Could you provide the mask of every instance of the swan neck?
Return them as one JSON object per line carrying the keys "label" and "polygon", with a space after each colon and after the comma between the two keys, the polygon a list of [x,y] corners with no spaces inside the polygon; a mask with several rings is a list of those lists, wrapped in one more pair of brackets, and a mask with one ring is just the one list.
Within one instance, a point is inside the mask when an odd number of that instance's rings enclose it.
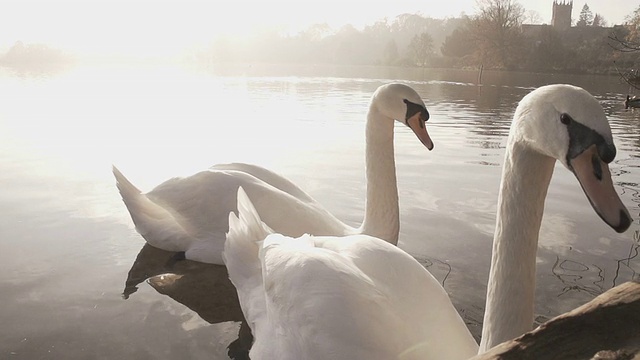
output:
{"label": "swan neck", "polygon": [[553,171],[555,160],[530,149],[523,144],[514,143],[506,151],[498,200],[496,223],[493,244],[493,250],[488,285],[480,353],[504,341],[509,340],[531,330],[533,324],[536,259],[538,237],[544,209],[544,202]]}
{"label": "swan neck", "polygon": [[380,113],[372,104],[367,115],[366,132],[366,156],[365,160],[367,189],[366,194],[365,213],[360,233],[378,237],[391,243],[397,245],[399,229],[399,212],[397,182],[394,155],[394,120]]}

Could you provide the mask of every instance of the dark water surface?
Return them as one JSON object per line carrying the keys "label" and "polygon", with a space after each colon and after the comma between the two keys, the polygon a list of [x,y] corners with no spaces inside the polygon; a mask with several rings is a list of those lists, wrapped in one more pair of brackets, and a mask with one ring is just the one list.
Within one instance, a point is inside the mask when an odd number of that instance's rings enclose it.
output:
{"label": "dark water surface", "polygon": [[144,247],[144,240],[137,234],[116,189],[110,168],[113,163],[145,192],[171,176],[188,174],[220,162],[243,161],[264,165],[292,179],[343,220],[357,226],[362,219],[364,203],[364,118],[372,91],[389,80],[410,83],[423,97],[431,114],[428,128],[436,145],[429,153],[405,127],[396,126],[396,156],[401,212],[400,246],[420,260],[444,285],[476,336],[480,334],[500,173],[507,132],[517,101],[537,86],[553,83],[570,83],[584,87],[600,100],[611,122],[619,155],[611,166],[615,186],[635,220],[628,232],[616,234],[597,217],[572,174],[558,164],[548,194],[539,245],[536,308],[539,322],[573,308],[616,285],[638,276],[640,237],[640,111],[625,110],[622,103],[628,89],[614,77],[484,72],[481,86],[476,86],[477,72],[361,67],[266,67],[241,65],[197,71],[168,66],[144,67],[80,67],[59,75],[15,74],[0,68],[0,239],[0,359],[163,359],[186,358],[224,359],[241,326],[233,320],[240,314],[230,299],[234,291],[224,284],[224,269],[187,262],[170,265],[168,253]]}

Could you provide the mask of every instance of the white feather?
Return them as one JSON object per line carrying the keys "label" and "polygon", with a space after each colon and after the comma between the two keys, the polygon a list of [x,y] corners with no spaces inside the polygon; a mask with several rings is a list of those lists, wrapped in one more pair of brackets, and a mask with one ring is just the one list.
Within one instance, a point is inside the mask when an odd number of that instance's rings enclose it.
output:
{"label": "white feather", "polygon": [[184,251],[187,259],[217,264],[223,264],[221,255],[228,226],[228,213],[236,210],[236,193],[240,186],[249,194],[263,221],[279,233],[297,237],[305,233],[320,235],[342,235],[364,233],[377,236],[397,245],[399,229],[399,213],[393,144],[393,133],[394,119],[405,122],[408,108],[404,101],[408,100],[425,109],[424,104],[416,92],[408,86],[400,84],[388,84],[380,87],[371,98],[370,109],[367,115],[366,144],[367,198],[362,226],[355,228],[342,222],[296,185],[282,176],[258,166],[238,163],[216,165],[209,169],[187,177],[171,179],[161,184],[148,193],[143,194],[117,169],[113,169],[122,198],[129,211],[137,230],[150,245],[169,251]]}
{"label": "white feather", "polygon": [[[243,302],[243,310],[249,321],[255,340],[249,356],[253,359],[466,359],[475,355],[479,348],[445,291],[429,272],[407,253],[383,240],[366,235],[328,236],[302,236],[296,239],[278,234],[266,234],[248,198],[239,191],[240,218],[248,221],[231,221],[227,249],[246,242],[241,233],[249,234],[252,244],[259,244],[261,235],[266,235],[264,242],[243,255],[241,264],[230,251],[226,257],[229,274]],[[597,123],[596,129],[608,128],[606,117],[597,111],[582,113],[583,106],[592,107],[595,100],[583,90],[567,86],[541,88],[523,100],[516,111],[506,156],[500,193],[484,328],[482,350],[529,330],[532,324],[536,246],[546,193],[555,159],[565,157],[570,141],[568,137],[552,134],[557,131],[556,123],[540,115],[551,113],[546,107],[565,107],[568,112],[587,115],[586,123]],[[557,149],[552,158],[538,151],[539,147]],[[247,268],[252,270],[251,281],[244,281]],[[559,123],[560,113],[556,112],[553,119]],[[247,230],[251,226],[257,226],[256,231]],[[557,96],[558,92],[569,96]]]}

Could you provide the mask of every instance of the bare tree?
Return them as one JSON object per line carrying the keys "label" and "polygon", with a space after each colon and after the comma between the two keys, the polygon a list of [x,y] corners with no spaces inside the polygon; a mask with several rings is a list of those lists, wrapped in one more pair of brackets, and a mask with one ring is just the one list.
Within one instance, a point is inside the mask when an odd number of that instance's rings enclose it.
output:
{"label": "bare tree", "polygon": [[543,20],[539,12],[538,12],[534,10],[527,10],[525,16],[525,21],[529,24],[542,24]]}
{"label": "bare tree", "polygon": [[383,56],[382,63],[386,65],[393,65],[398,61],[399,57],[399,53],[397,43],[392,39],[387,42],[384,49],[383,54]]}
{"label": "bare tree", "polygon": [[621,62],[623,65],[623,69],[617,68],[619,74],[624,81],[636,89],[640,89],[640,72],[637,67],[640,61],[637,54],[640,54],[640,6],[638,6],[634,12],[627,17],[623,31],[613,31],[609,37],[611,46],[618,52],[616,62],[616,68]]}
{"label": "bare tree", "polygon": [[606,21],[602,15],[598,13],[596,13],[593,19],[593,21],[592,26],[597,27],[606,27],[607,25]]}
{"label": "bare tree", "polygon": [[478,14],[472,19],[472,23],[470,29],[472,35],[478,46],[478,59],[481,63],[490,67],[499,68],[509,68],[516,59],[512,57],[520,52],[516,50],[522,46],[522,40],[521,25],[524,19],[524,8],[518,2],[511,0],[478,0]]}
{"label": "bare tree", "polygon": [[471,33],[469,30],[469,23],[467,22],[456,29],[447,37],[441,46],[440,51],[444,56],[461,58],[466,57],[472,54],[476,51],[476,44],[471,37]]}
{"label": "bare tree", "polygon": [[433,39],[428,33],[424,32],[419,35],[415,35],[410,42],[408,50],[409,50],[411,54],[413,59],[417,65],[424,67],[429,61],[429,59],[434,55]]}

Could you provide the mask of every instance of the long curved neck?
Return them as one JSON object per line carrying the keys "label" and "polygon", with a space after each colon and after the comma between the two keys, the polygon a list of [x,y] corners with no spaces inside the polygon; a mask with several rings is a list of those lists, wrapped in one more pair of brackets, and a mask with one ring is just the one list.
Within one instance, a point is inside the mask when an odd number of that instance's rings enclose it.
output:
{"label": "long curved neck", "polygon": [[514,142],[507,148],[499,195],[491,265],[489,277],[481,343],[479,348],[481,353],[502,342],[511,339],[531,330],[533,322],[536,261],[538,238],[544,207],[544,202],[553,171],[555,160],[528,149],[524,145]]}
{"label": "long curved neck", "polygon": [[375,107],[371,106],[367,115],[366,132],[366,178],[367,184],[365,210],[363,222],[359,230],[361,233],[381,238],[397,246],[399,229],[399,214],[398,195],[394,154],[394,119],[386,118]]}

